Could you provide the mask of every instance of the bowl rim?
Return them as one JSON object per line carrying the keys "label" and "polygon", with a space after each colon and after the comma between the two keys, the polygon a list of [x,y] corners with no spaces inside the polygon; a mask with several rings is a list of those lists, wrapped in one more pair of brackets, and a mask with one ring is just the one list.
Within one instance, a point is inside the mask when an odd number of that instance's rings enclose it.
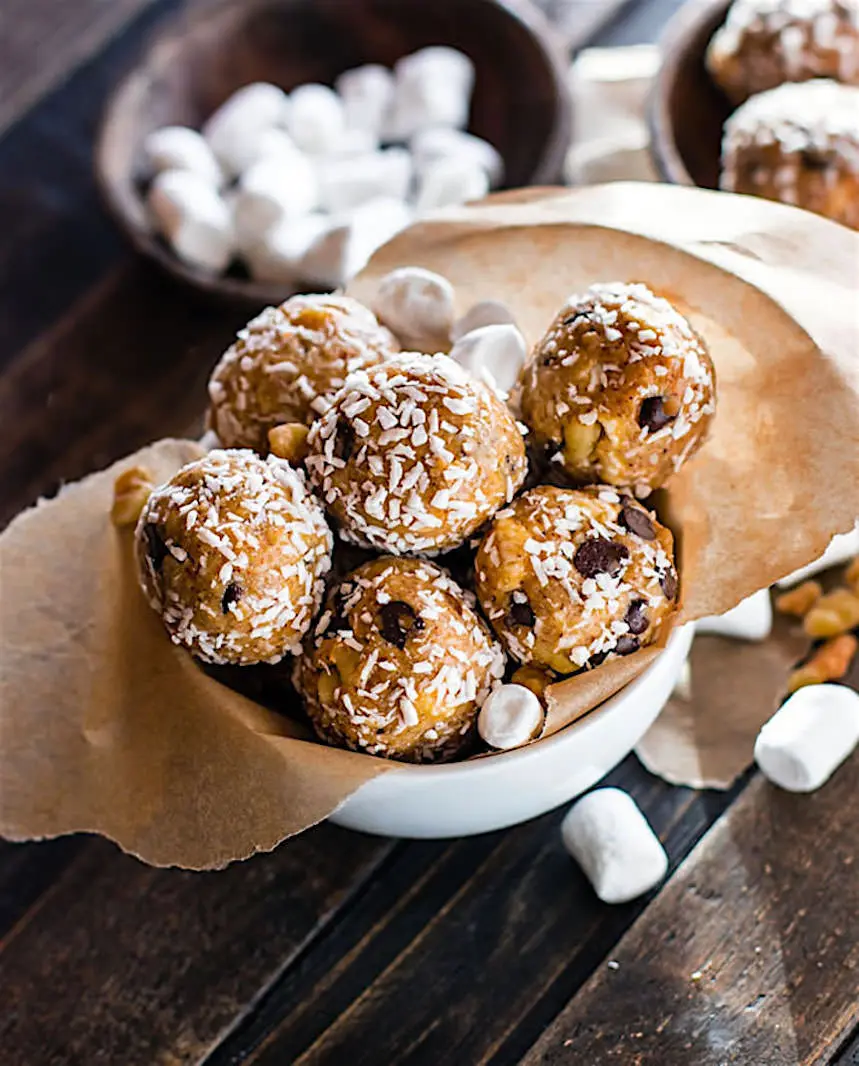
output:
{"label": "bowl rim", "polygon": [[[210,296],[225,298],[235,303],[260,307],[281,301],[291,293],[302,291],[299,281],[279,284],[208,274],[184,263],[163,244],[147,221],[142,201],[140,218],[136,218],[128,209],[119,187],[110,180],[107,159],[110,142],[128,98],[140,91],[155,57],[164,50],[176,49],[192,28],[202,22],[225,16],[231,10],[248,12],[277,2],[273,0],[219,0],[215,4],[199,9],[186,9],[159,21],[109,92],[98,122],[93,147],[93,171],[99,195],[111,218],[139,254],[155,262],[160,268],[186,285]],[[555,89],[556,114],[554,123],[529,180],[529,186],[545,185],[559,178],[572,129],[572,104],[567,85],[566,53],[562,34],[531,0],[479,0],[497,9],[524,29],[543,58]]]}

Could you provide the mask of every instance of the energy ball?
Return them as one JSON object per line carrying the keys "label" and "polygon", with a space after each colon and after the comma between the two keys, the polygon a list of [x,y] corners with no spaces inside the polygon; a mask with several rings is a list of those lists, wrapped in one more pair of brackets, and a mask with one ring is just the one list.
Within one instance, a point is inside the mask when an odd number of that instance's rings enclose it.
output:
{"label": "energy ball", "polygon": [[769,198],[810,210],[859,230],[859,88],[821,80],[782,86],[754,97],[738,108],[726,123],[723,141],[721,187],[725,190]]}
{"label": "energy ball", "polygon": [[349,373],[377,364],[400,349],[392,334],[379,323],[371,311],[352,298],[332,295],[305,295],[292,297],[278,307],[268,307],[239,332],[237,340],[224,354],[213,371],[209,384],[210,406],[206,423],[225,447],[251,448],[265,455],[268,450],[268,430],[282,423],[310,423],[326,409],[331,396],[341,387]]}
{"label": "energy ball", "polygon": [[357,568],[329,593],[325,608],[295,667],[294,681],[318,734],[327,742],[385,757],[413,762],[448,760],[461,752],[473,739],[477,711],[504,673],[504,655],[473,608],[474,596],[460,588],[436,565],[420,560],[384,556]]}
{"label": "energy ball", "polygon": [[707,52],[707,66],[713,78],[733,103],[737,104],[756,94],[789,82],[802,82],[815,78],[830,78],[844,83],[859,84],[859,3],[855,0],[734,0],[724,24],[713,36]]}
{"label": "energy ball", "polygon": [[473,379],[448,356],[405,353],[371,369],[351,375],[326,414],[310,428],[306,464],[310,477],[346,540],[393,554],[434,554],[458,547],[502,505],[511,500],[524,479],[527,465],[521,430],[504,404],[488,386]]}
{"label": "energy ball", "polygon": [[319,503],[307,489],[303,475],[278,458],[262,459],[252,452],[216,450],[180,469],[167,483],[153,490],[136,526],[136,553],[141,586],[152,607],[158,612],[173,641],[207,663],[243,665],[278,662],[287,652],[296,652],[317,611],[324,591],[322,577],[330,567],[332,538]]}
{"label": "energy ball", "polygon": [[521,415],[533,433],[534,439],[576,484],[603,483],[629,488],[642,497],[663,484],[702,443],[715,409],[714,371],[707,349],[686,320],[664,299],[653,294],[644,284],[596,284],[582,295],[572,296],[537,346],[522,375]]}
{"label": "energy ball", "polygon": [[505,647],[519,661],[567,675],[589,665],[599,665],[607,655],[627,655],[654,642],[677,606],[678,580],[674,566],[672,534],[638,503],[603,485],[576,490],[543,485],[522,495],[510,507],[498,513],[478,549],[475,564],[475,587],[482,609]]}

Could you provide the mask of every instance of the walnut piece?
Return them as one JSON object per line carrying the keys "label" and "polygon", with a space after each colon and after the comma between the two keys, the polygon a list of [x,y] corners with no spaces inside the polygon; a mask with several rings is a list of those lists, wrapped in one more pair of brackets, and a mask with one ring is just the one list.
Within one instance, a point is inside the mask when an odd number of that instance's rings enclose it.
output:
{"label": "walnut piece", "polygon": [[139,517],[154,487],[152,472],[143,467],[135,466],[124,470],[116,479],[114,485],[114,499],[111,511],[112,522],[118,527],[122,528],[136,525]]}

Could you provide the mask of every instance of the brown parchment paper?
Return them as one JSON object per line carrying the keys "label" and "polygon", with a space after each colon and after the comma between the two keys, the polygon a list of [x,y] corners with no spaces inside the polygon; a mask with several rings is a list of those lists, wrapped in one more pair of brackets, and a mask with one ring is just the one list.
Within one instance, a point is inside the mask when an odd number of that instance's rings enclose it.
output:
{"label": "brown parchment paper", "polygon": [[[850,527],[859,511],[859,322],[859,235],[780,205],[689,189],[617,184],[580,190],[532,190],[499,196],[413,227],[380,251],[350,288],[356,297],[370,299],[379,277],[394,266],[414,264],[441,271],[455,284],[460,312],[477,299],[500,298],[510,305],[530,342],[537,338],[570,292],[598,280],[643,280],[676,301],[709,343],[716,364],[720,403],[712,437],[666,492],[664,514],[678,533],[684,620],[725,611],[754,591],[819,556],[831,536]],[[322,746],[305,738],[300,727],[216,682],[170,644],[135,586],[128,535],[112,528],[109,515],[113,480],[123,466],[146,464],[163,478],[196,453],[195,444],[164,441],[64,491],[60,497],[18,517],[0,538],[0,830],[14,840],[94,829],[150,863],[212,868],[270,847],[322,819],[363,782],[379,772],[399,772],[389,762]],[[625,685],[656,653],[647,651],[553,687],[547,733],[562,727]]]}

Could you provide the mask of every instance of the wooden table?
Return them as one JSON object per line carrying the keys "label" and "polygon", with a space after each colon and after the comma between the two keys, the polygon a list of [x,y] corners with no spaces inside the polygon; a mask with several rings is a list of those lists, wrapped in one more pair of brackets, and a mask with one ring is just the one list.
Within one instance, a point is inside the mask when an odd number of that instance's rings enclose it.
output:
{"label": "wooden table", "polygon": [[[859,1063],[859,878],[857,872],[859,757],[844,766],[826,788],[811,797],[788,796],[751,773],[727,794],[668,787],[630,758],[607,779],[631,791],[668,848],[672,876],[653,897],[619,907],[602,906],[560,846],[558,811],[506,832],[451,842],[404,842],[366,837],[324,825],[268,854],[211,875],[149,869],[104,840],[80,836],[39,844],[0,846],[0,1062],[8,1066],[208,1063],[433,1064],[518,1063],[791,1066],[796,1063]],[[172,0],[4,0],[0,24],[0,473],[0,524],[43,494],[159,436],[182,432],[198,416],[208,369],[243,318],[178,289],[127,250],[100,209],[89,168],[93,131],[105,93],[152,27],[180,5]],[[627,11],[601,38],[605,42],[652,38],[676,0],[647,0]]]}

